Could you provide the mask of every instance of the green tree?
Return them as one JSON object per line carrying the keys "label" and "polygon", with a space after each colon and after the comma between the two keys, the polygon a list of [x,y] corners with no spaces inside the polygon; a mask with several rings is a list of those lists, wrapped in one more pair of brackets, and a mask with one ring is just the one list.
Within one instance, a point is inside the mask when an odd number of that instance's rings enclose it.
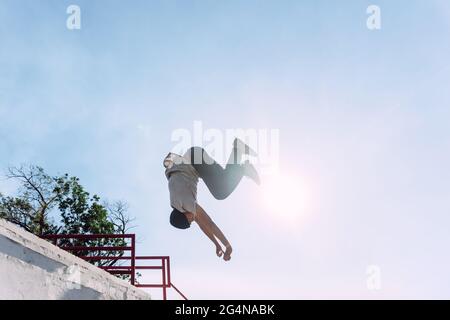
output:
{"label": "green tree", "polygon": [[[0,194],[0,217],[5,219],[22,227],[28,231],[40,236],[51,234],[125,234],[131,226],[132,219],[127,215],[128,208],[125,202],[101,203],[99,196],[89,194],[80,183],[78,177],[72,177],[67,174],[53,177],[47,174],[42,167],[35,166],[10,167],[5,177],[15,180],[19,185],[17,195],[13,197]],[[61,240],[60,245],[67,246],[126,246],[125,239],[103,239],[84,241],[77,239],[71,239]],[[121,257],[124,251],[101,251],[95,252],[77,251],[73,254],[80,256]],[[117,264],[119,260],[111,260],[93,261],[97,265],[112,265]]]}
{"label": "green tree", "polygon": [[16,197],[6,197],[2,195],[0,199],[0,207],[1,217],[19,225],[29,231],[35,234],[40,235],[57,232],[56,226],[50,221],[49,216],[50,212],[57,204],[58,192],[55,192],[55,185],[53,180],[50,176],[46,174],[42,168],[33,166],[25,167],[22,166],[17,168],[13,167],[9,168],[6,177],[14,180],[19,183],[19,189]]}

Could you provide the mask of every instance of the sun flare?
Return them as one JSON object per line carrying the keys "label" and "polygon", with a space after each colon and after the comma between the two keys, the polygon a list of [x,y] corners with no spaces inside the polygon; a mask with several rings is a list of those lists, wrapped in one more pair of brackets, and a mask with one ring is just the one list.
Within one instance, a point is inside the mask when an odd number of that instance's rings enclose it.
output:
{"label": "sun flare", "polygon": [[306,205],[306,191],[303,180],[297,176],[278,173],[263,178],[261,186],[261,202],[264,207],[265,211],[272,215],[276,215],[289,220],[297,220],[304,212]]}

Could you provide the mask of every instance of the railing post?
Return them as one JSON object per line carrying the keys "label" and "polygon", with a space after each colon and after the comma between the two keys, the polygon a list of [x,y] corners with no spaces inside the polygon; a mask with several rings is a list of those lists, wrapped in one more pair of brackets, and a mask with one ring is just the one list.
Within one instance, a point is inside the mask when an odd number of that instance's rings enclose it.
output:
{"label": "railing post", "polygon": [[167,268],[168,286],[170,288],[172,284],[171,283],[171,279],[170,264],[170,256],[169,256],[165,259],[167,259]]}
{"label": "railing post", "polygon": [[166,276],[166,259],[164,257],[160,260],[162,260],[162,268],[163,286],[163,300],[167,300],[167,293]]}
{"label": "railing post", "polygon": [[135,248],[135,236],[134,233],[131,237],[131,273],[131,277],[130,281],[132,285],[135,285],[135,268],[136,264]]}

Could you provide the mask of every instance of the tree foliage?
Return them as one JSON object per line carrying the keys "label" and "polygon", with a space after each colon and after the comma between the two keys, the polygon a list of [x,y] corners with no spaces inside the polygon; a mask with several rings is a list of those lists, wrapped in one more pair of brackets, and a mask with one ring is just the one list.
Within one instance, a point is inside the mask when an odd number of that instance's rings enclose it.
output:
{"label": "tree foliage", "polygon": [[[78,178],[66,174],[58,176],[50,176],[40,167],[31,165],[9,168],[6,174],[6,178],[15,180],[19,185],[16,196],[7,196],[0,194],[0,217],[18,225],[30,232],[40,236],[52,234],[125,234],[131,226],[132,219],[128,216],[126,203],[120,201],[111,203],[101,201],[98,195],[90,195],[80,183]],[[60,240],[60,245],[67,246],[126,246],[124,239],[98,239],[86,241],[75,239]],[[97,252],[79,251],[73,253],[80,256],[88,256],[118,257],[123,255],[123,251],[101,251]],[[117,264],[118,260],[93,262],[97,265],[110,265]]]}

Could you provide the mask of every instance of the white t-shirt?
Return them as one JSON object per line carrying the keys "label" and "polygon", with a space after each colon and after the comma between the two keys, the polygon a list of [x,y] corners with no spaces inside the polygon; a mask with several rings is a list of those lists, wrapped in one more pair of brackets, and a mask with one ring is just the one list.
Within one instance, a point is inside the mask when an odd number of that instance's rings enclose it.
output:
{"label": "white t-shirt", "polygon": [[178,155],[171,154],[171,159],[173,160],[166,169],[165,174],[168,180],[168,186],[170,194],[170,202],[171,206],[181,212],[189,212],[194,214],[196,213],[197,193],[197,188],[199,177],[197,172],[195,169],[185,158]]}

